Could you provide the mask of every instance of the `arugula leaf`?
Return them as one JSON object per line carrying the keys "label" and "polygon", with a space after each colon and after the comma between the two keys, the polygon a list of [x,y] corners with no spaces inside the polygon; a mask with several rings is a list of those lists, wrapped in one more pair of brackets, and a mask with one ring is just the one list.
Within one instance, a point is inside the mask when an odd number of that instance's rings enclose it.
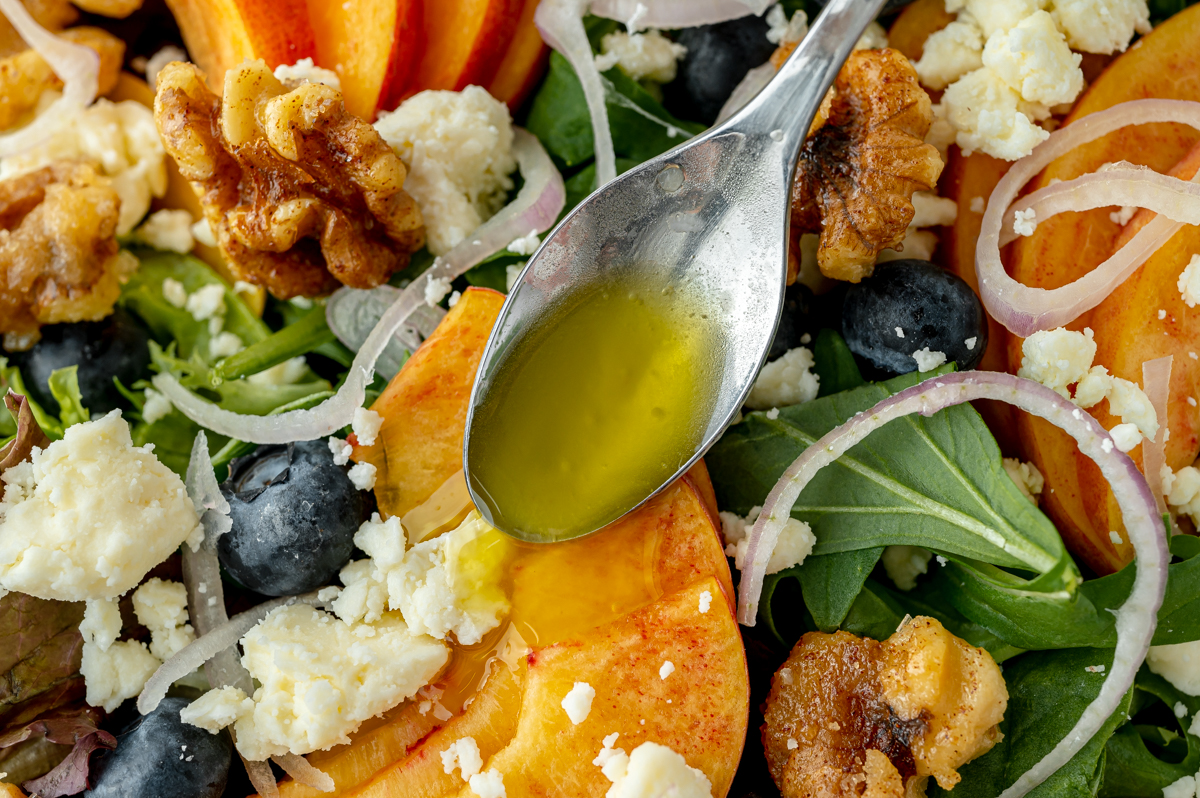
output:
{"label": "arugula leaf", "polygon": [[[1168,718],[1172,728],[1166,729],[1157,726],[1139,727],[1130,722],[1119,728],[1107,744],[1104,776],[1099,795],[1117,798],[1161,798],[1164,788],[1184,776],[1194,775],[1200,768],[1200,739],[1187,733],[1188,718],[1200,710],[1200,698],[1183,694],[1143,664],[1135,681],[1134,709],[1135,723],[1146,708],[1157,705],[1159,718]],[[1168,761],[1154,754],[1147,745],[1147,738],[1157,738],[1155,747],[1165,752],[1169,746],[1177,761]],[[1174,708],[1181,703],[1187,711],[1182,719],[1176,717]]]}
{"label": "arugula leaf", "polygon": [[[901,543],[926,547],[948,556],[1054,575],[1041,589],[1072,591],[1080,578],[1052,523],[1024,497],[1002,467],[999,448],[974,408],[961,404],[925,418],[911,415],[882,427],[816,476],[799,498],[792,515],[811,524],[817,541],[813,554],[822,555]],[[776,420],[755,412],[725,433],[706,458],[720,505],[740,514],[761,503],[782,472],[804,449],[835,427],[893,393],[950,369],[944,368],[935,373],[906,375],[781,410]]]}
{"label": "arugula leaf", "polygon": [[[1113,649],[1079,649],[1027,653],[1005,665],[1004,675],[1009,694],[1009,702],[1001,727],[1004,737],[990,752],[958,769],[963,780],[948,793],[931,781],[928,796],[951,796],[955,798],[994,798],[1052,749],[1076,723],[1084,708],[1096,697],[1105,678],[1105,673],[1084,670],[1090,666],[1111,666]],[[1133,693],[1131,688],[1117,709],[1100,730],[1070,761],[1028,794],[1034,798],[1091,798],[1095,796],[1105,767],[1105,746],[1115,730],[1125,722]]]}
{"label": "arugula leaf", "polygon": [[819,331],[813,347],[815,363],[814,370],[819,378],[819,398],[862,386],[867,382],[862,375],[851,351],[840,334],[833,330],[826,328]]}
{"label": "arugula leaf", "polygon": [[59,405],[60,411],[60,420],[64,429],[75,424],[90,421],[90,412],[84,407],[78,383],[78,365],[73,365],[69,367],[53,370],[48,379],[48,386],[52,395]]}
{"label": "arugula leaf", "polygon": [[[0,355],[0,390],[11,391],[24,397],[30,411],[37,424],[49,439],[56,440],[62,437],[63,429],[62,424],[47,412],[35,401],[31,398],[18,368],[9,364],[7,359]],[[15,434],[15,430],[5,434]]]}
{"label": "arugula leaf", "polygon": [[[802,564],[767,577],[774,583],[783,578],[796,578],[800,584],[805,607],[809,612],[817,629],[823,632],[832,632],[839,628],[863,588],[864,583],[881,556],[883,547],[877,547],[830,555],[809,555]],[[770,602],[763,602],[763,612],[771,612]]]}

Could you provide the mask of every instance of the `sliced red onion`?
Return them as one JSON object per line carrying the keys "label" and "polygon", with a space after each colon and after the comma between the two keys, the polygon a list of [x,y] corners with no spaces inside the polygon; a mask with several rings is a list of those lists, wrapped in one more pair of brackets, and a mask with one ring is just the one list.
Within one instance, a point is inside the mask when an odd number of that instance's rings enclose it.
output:
{"label": "sliced red onion", "polygon": [[[344,287],[334,292],[326,302],[325,313],[330,328],[341,342],[352,351],[358,351],[385,312],[400,296],[402,290],[387,284],[368,290],[363,290]],[[439,306],[422,305],[415,310],[393,337],[375,364],[376,373],[388,380],[397,373],[407,358],[407,353],[415,352],[426,337],[430,336],[446,312]]]}
{"label": "sliced red onion", "polygon": [[1032,210],[1038,223],[1059,213],[1084,211],[1121,204],[1151,210],[1176,222],[1200,225],[1200,184],[1155,172],[1146,168],[1130,167],[1113,169],[1092,173],[1037,190],[1015,202],[1005,214],[1000,243],[1002,247],[1019,237],[1012,229],[1016,213]]}
{"label": "sliced red onion", "polygon": [[[1028,156],[1016,162],[998,184],[989,199],[976,249],[976,266],[981,297],[990,315],[1016,335],[1026,337],[1035,332],[1065,325],[1101,302],[1155,251],[1167,241],[1182,225],[1160,214],[1137,233],[1132,240],[1089,273],[1068,285],[1051,290],[1022,285],[1007,274],[1000,257],[1001,234],[1010,206],[1026,183],[1057,158],[1083,145],[1128,125],[1161,122],[1174,122],[1200,129],[1200,103],[1177,100],[1149,99],[1126,102],[1084,117],[1054,132]],[[1133,205],[1122,196],[1111,197],[1113,205]]]}
{"label": "sliced red onion", "polygon": [[242,760],[246,768],[250,781],[261,798],[279,798],[278,787],[273,773],[268,762],[248,760],[243,757]]}
{"label": "sliced red onion", "polygon": [[590,12],[595,15],[622,22],[633,28],[677,29],[717,23],[750,15],[762,15],[776,0],[592,0]]}
{"label": "sliced red onion", "polygon": [[325,604],[318,599],[316,592],[295,596],[276,598],[243,612],[198,638],[168,660],[150,677],[138,699],[137,706],[140,713],[144,715],[154,710],[165,696],[168,689],[175,681],[191,673],[219,653],[235,645],[274,609],[298,603],[320,606]]}
{"label": "sliced red onion", "polygon": [[1118,706],[1148,652],[1165,590],[1169,555],[1155,500],[1144,477],[1130,458],[1116,448],[1110,435],[1093,417],[1040,383],[1002,373],[970,371],[931,378],[885,399],[870,410],[860,413],[807,448],[785,471],[764,502],[763,509],[748,536],[748,545],[739,593],[738,613],[741,624],[754,626],[766,568],[781,531],[799,495],[815,474],[887,422],[915,413],[928,416],[948,407],[982,398],[1008,403],[1050,422],[1075,438],[1080,451],[1096,463],[1109,483],[1123,515],[1127,532],[1135,549],[1138,565],[1129,597],[1116,613],[1117,641],[1113,664],[1096,699],[1086,708],[1072,730],[1045,757],[1001,794],[1000,798],[1021,798],[1057,770],[1086,744]]}
{"label": "sliced red onion", "polygon": [[1143,390],[1149,399],[1160,422],[1157,434],[1154,440],[1143,440],[1142,447],[1144,475],[1155,499],[1160,515],[1168,512],[1163,490],[1161,469],[1165,463],[1165,445],[1169,432],[1168,407],[1173,356],[1166,356],[1143,362]]}
{"label": "sliced red onion", "polygon": [[0,10],[25,42],[43,58],[64,84],[62,95],[26,126],[0,136],[0,158],[13,155],[43,142],[64,119],[87,107],[95,99],[98,89],[100,58],[97,52],[85,46],[66,41],[43,28],[32,16],[20,0],[0,0]]}
{"label": "sliced red onion", "polygon": [[778,71],[774,65],[768,62],[749,70],[733,91],[722,107],[720,111],[715,124],[720,124],[730,118],[752,100],[774,77]]}
{"label": "sliced red onion", "polygon": [[516,199],[433,264],[404,289],[386,311],[359,348],[344,383],[332,397],[313,408],[293,410],[270,416],[245,415],[225,410],[187,390],[172,374],[164,373],[155,376],[152,383],[187,417],[204,427],[234,439],[255,443],[285,443],[323,438],[351,424],[355,410],[365,402],[366,388],[373,378],[375,365],[409,317],[425,304],[426,289],[431,279],[453,280],[531,230],[543,232],[554,224],[566,200],[562,177],[535,136],[519,128],[515,130],[513,151],[525,181]]}
{"label": "sliced red onion", "polygon": [[272,761],[279,765],[289,776],[297,782],[323,792],[333,792],[336,787],[335,781],[327,774],[311,765],[302,755],[288,754],[272,757]]}
{"label": "sliced red onion", "polygon": [[[615,156],[605,100],[605,91],[582,19],[588,11],[588,0],[542,0],[535,13],[535,23],[546,43],[565,57],[570,63],[581,83],[591,118],[595,145],[597,185],[602,186],[616,178]],[[628,13],[622,20],[630,18]]]}
{"label": "sliced red onion", "polygon": [[186,474],[185,487],[205,529],[205,535],[202,546],[209,551],[215,551],[217,539],[231,529],[230,506],[220,489],[208,450],[207,438],[204,432],[200,430],[195,438]]}

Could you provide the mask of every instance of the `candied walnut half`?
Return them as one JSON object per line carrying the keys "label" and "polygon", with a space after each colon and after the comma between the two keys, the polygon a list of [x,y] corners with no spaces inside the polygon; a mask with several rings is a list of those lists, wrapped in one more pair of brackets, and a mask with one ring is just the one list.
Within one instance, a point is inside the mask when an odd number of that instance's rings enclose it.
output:
{"label": "candied walnut half", "polygon": [[959,782],[958,767],[989,750],[1002,738],[998,727],[1007,704],[1007,691],[999,669],[988,653],[952,636],[935,618],[913,618],[884,643],[842,632],[804,634],[772,682],[762,733],[770,771],[785,798],[833,798],[841,796],[867,796],[871,798],[911,798],[924,795],[929,776],[943,788],[950,789]]}
{"label": "candied walnut half", "polygon": [[424,244],[424,223],[415,201],[402,189],[407,169],[372,126],[346,112],[340,93],[322,84],[305,83],[289,91],[260,59],[226,71],[222,99],[207,89],[204,74],[192,64],[173,62],[158,74],[154,116],[167,149],[198,193],[207,220],[236,278],[265,287],[280,298],[321,295],[340,285],[371,289],[408,264],[410,255]]}
{"label": "candied walnut half", "polygon": [[0,330],[4,335],[4,346],[11,351],[25,350],[38,340],[41,324],[102,319],[111,313],[122,285],[137,267],[137,259],[126,251],[120,251],[115,237],[120,201],[116,191],[87,164],[60,160],[42,169],[0,182]]}
{"label": "candied walnut half", "polygon": [[[31,48],[0,60],[0,131],[15,126],[35,110],[43,93],[48,90],[62,90],[63,83],[40,54]],[[108,93],[116,84],[124,57],[125,46],[123,41],[101,29],[89,27],[77,27],[58,34],[65,40],[88,47],[98,53],[100,60],[98,88],[101,95]]]}
{"label": "candied walnut half", "polygon": [[802,148],[792,191],[792,251],[798,253],[800,235],[819,232],[818,265],[825,276],[854,283],[871,274],[877,256],[883,249],[899,247],[915,212],[911,200],[913,192],[934,190],[943,165],[938,151],[923,141],[933,120],[932,105],[908,59],[892,49],[854,51],[842,68]]}

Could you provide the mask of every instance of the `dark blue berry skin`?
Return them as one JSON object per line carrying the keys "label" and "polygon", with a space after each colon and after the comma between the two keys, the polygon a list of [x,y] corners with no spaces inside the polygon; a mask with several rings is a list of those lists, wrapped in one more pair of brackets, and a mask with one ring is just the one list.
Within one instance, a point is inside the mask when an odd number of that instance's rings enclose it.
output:
{"label": "dark blue berry skin", "polygon": [[[845,294],[845,283],[836,283],[830,291],[816,297],[807,286],[797,282],[786,289],[781,317],[767,360],[775,360],[791,349],[801,346],[811,346],[822,328],[840,329],[841,309]],[[807,343],[803,340],[806,334],[810,337]]]}
{"label": "dark blue berry skin", "polygon": [[777,47],[765,37],[769,28],[763,17],[751,15],[726,22],[683,29],[673,33],[673,38],[688,49],[687,55],[680,61],[677,79],[664,88],[664,101],[668,110],[681,118],[711,124],[716,120],[722,106],[749,70],[766,62]]}
{"label": "dark blue berry skin", "polygon": [[41,328],[42,339],[26,352],[13,354],[12,361],[20,368],[29,390],[35,400],[54,415],[59,412],[58,405],[49,391],[48,380],[53,370],[78,365],[77,377],[84,406],[93,413],[102,414],[128,404],[116,389],[113,378],[118,378],[126,387],[144,376],[150,363],[149,340],[148,332],[132,315],[119,308],[112,315],[102,321],[47,325]]}
{"label": "dark blue berry skin", "polygon": [[119,735],[116,749],[96,755],[92,759],[90,773],[93,787],[82,794],[87,798],[217,798],[224,792],[228,777],[232,753],[231,738],[225,730],[215,735],[180,720],[180,710],[191,702],[184,697],[168,697],[152,712],[136,720]]}
{"label": "dark blue berry skin", "polygon": [[346,468],[335,464],[325,439],[292,444],[260,446],[254,453],[231,464],[230,477],[221,487],[230,504],[231,530],[218,540],[218,556],[227,573],[243,586],[264,595],[281,596],[307,592],[328,583],[349,560],[354,546],[353,537],[364,517],[367,502],[350,481]]}
{"label": "dark blue berry skin", "polygon": [[[872,276],[849,288],[843,307],[842,328],[845,340],[852,352],[882,371],[901,375],[918,369],[912,353],[927,348],[942,352],[962,370],[972,369],[977,365],[987,347],[988,324],[981,302],[967,283],[957,276],[924,260],[898,260],[878,265]],[[968,348],[966,340],[975,338],[974,347]],[[896,333],[897,326],[904,331],[903,339]]]}

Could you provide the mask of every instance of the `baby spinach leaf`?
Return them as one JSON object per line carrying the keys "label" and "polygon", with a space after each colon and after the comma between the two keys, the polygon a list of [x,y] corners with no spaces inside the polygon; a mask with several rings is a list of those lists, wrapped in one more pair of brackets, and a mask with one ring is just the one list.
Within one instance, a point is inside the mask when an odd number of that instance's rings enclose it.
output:
{"label": "baby spinach leaf", "polygon": [[[1144,665],[1136,677],[1134,699],[1134,722],[1120,727],[1107,744],[1104,776],[1099,795],[1115,798],[1161,798],[1164,788],[1184,776],[1194,775],[1200,768],[1200,738],[1186,733],[1192,715],[1200,710],[1200,698],[1185,695]],[[1160,718],[1169,719],[1170,728],[1138,725],[1143,709],[1156,706],[1160,710],[1155,714]],[[1151,751],[1147,744],[1147,738],[1154,740],[1156,749],[1164,752],[1168,745],[1184,755],[1171,758],[1178,761],[1167,761]],[[1181,703],[1186,711],[1182,719],[1177,717],[1173,709]]]}
{"label": "baby spinach leaf", "polygon": [[[54,440],[61,439],[63,431],[62,424],[47,412],[35,401],[30,397],[18,367],[9,364],[6,358],[0,356],[0,391],[11,392],[24,396],[29,410],[37,424],[49,439]],[[14,429],[5,435],[16,434]]]}
{"label": "baby spinach leaf", "polygon": [[[1078,649],[1027,653],[1005,664],[1004,675],[1010,699],[1000,728],[1005,737],[988,753],[960,768],[962,780],[952,791],[944,791],[931,781],[929,795],[957,798],[994,798],[1045,755],[1070,731],[1086,707],[1099,693],[1106,674],[1085,669],[1097,665],[1111,666],[1113,649]],[[1105,766],[1105,746],[1115,730],[1125,722],[1133,692],[1132,688],[1117,709],[1092,739],[1065,765],[1028,794],[1034,798],[1091,798],[1096,795]]]}
{"label": "baby spinach leaf", "polygon": [[[930,417],[908,416],[877,430],[833,464],[819,472],[800,496],[792,515],[811,524],[817,540],[813,554],[822,555],[902,543],[924,547],[960,558],[1055,575],[1055,581],[1043,589],[1071,591],[1080,578],[1053,525],[1020,491],[1002,468],[1000,450],[976,411],[966,404],[942,410]],[[828,431],[895,392],[945,371],[928,374],[911,374],[782,409],[775,420],[756,412],[729,430],[706,457],[721,507],[743,514],[762,501],[779,476],[798,455]]]}
{"label": "baby spinach leaf", "polygon": [[[819,631],[831,632],[839,628],[883,551],[882,546],[831,555],[809,555],[802,564],[767,577],[775,582],[784,578],[793,578],[799,581],[805,606]],[[766,611],[770,602],[763,602]]]}
{"label": "baby spinach leaf", "polygon": [[814,370],[819,378],[819,398],[862,386],[865,382],[852,353],[840,334],[828,328],[819,331],[814,344]]}

